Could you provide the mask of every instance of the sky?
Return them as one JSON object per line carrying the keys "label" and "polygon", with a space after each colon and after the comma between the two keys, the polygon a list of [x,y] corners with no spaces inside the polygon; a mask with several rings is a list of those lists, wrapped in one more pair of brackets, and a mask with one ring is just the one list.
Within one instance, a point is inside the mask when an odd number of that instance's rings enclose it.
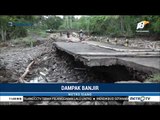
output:
{"label": "sky", "polygon": [[82,15],[74,15],[76,16],[74,17],[79,19],[81,16]]}

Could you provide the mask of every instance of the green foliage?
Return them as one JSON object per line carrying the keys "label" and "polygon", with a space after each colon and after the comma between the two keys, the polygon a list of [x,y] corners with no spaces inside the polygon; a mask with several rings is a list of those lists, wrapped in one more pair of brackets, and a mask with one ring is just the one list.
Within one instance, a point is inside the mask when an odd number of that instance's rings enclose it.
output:
{"label": "green foliage", "polygon": [[28,29],[28,35],[31,36],[37,36],[45,38],[49,35],[44,31],[46,30],[42,30],[38,28],[33,28],[35,29]]}
{"label": "green foliage", "polygon": [[8,22],[9,24],[9,22],[16,23],[21,23],[32,22],[34,21],[34,17],[32,16],[12,16],[8,15],[10,16],[0,16],[0,28],[1,32],[0,33],[0,40],[4,40],[2,41],[8,40],[14,38],[12,39],[19,37],[23,37],[27,36],[27,29],[28,25],[27,27],[25,26],[9,26]]}
{"label": "green foliage", "polygon": [[90,32],[94,34],[101,35],[116,35],[119,30],[119,27],[116,26],[118,26],[117,19],[119,17],[115,16],[93,16],[92,18],[91,16],[90,23]]}
{"label": "green foliage", "polygon": [[[6,16],[0,16],[0,40],[6,41],[5,40],[15,39],[21,37],[25,37],[31,32],[38,34],[45,37],[48,35],[46,33],[45,35],[45,30],[49,29],[56,30],[69,30],[67,29],[74,30],[78,30],[83,29],[84,31],[94,35],[101,35],[114,36],[118,37],[119,36],[130,37],[138,35],[136,31],[136,27],[138,22],[140,22],[144,20],[148,20],[150,22],[148,26],[147,24],[147,29],[150,30],[150,34],[160,35],[160,16],[158,15],[155,16],[151,15],[124,15],[106,16],[102,15],[96,16],[83,16],[79,19],[73,18],[75,17],[70,15],[64,17],[63,19],[59,17],[51,15],[47,18],[41,15],[42,16],[34,15],[18,15],[20,16],[13,15],[10,15]],[[33,23],[33,26],[8,26],[8,22],[29,23]]]}
{"label": "green foliage", "polygon": [[[34,32],[33,31],[37,32],[38,30],[39,34],[45,37],[47,35],[43,32],[47,27],[47,26],[45,22],[43,21],[45,21],[43,16],[39,16],[23,15],[15,16],[15,15],[13,16],[9,15],[7,16],[0,16],[0,40],[6,41],[5,40],[15,39],[21,37],[25,37],[27,36],[29,31],[30,31]],[[33,26],[18,26],[12,25],[14,26],[9,26],[8,22],[10,22],[20,24],[26,23],[31,24],[33,24]],[[59,22],[58,18],[57,21]],[[40,30],[42,33],[39,32]],[[44,24],[41,23],[43,22]]]}
{"label": "green foliage", "polygon": [[155,82],[160,82],[160,73],[155,74],[151,75],[149,79],[148,80],[148,81]]}
{"label": "green foliage", "polygon": [[160,33],[160,16],[153,16],[152,19],[152,24],[151,22],[152,26],[151,27],[155,33]]}
{"label": "green foliage", "polygon": [[[79,20],[75,20],[72,24],[72,29],[78,30],[82,29],[89,32],[94,35],[102,35],[117,36],[132,37],[138,34],[136,32],[137,23],[146,20],[148,20],[150,23],[147,27],[148,30],[150,30],[150,33],[153,34],[155,33],[158,34],[160,33],[160,16],[146,15],[135,15],[129,16],[127,15],[123,16],[118,15],[114,16],[113,15],[111,16],[82,16]],[[65,26],[61,27],[64,28],[65,28]]]}
{"label": "green foliage", "polygon": [[19,38],[17,38],[11,41],[13,44],[26,46],[30,47],[34,47],[35,46],[37,41],[32,37],[30,35],[29,37]]}
{"label": "green foliage", "polygon": [[59,17],[51,16],[53,17],[50,17],[42,22],[45,22],[42,24],[46,24],[47,29],[57,30],[60,26],[61,25],[62,25],[63,20]]}
{"label": "green foliage", "polygon": [[77,30],[77,29],[79,26],[80,22],[77,21],[74,17],[75,16],[70,16],[66,15],[68,16],[64,16],[62,24],[60,25],[59,30],[71,30],[72,29]]}

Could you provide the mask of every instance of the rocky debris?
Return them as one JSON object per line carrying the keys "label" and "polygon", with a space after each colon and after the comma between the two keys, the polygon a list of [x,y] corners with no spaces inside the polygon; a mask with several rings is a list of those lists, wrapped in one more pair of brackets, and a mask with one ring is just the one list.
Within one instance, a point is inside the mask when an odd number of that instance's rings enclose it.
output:
{"label": "rocky debris", "polygon": [[7,63],[4,61],[2,57],[0,59],[0,70],[2,70],[6,68]]}
{"label": "rocky debris", "polygon": [[13,75],[11,72],[13,71],[7,70],[6,71],[6,67],[7,63],[3,61],[5,59],[1,58],[0,59],[0,82],[4,83],[11,82],[16,82],[16,79],[11,79],[13,80],[9,79],[14,76],[15,76],[14,72]]}
{"label": "rocky debris", "polygon": [[71,34],[73,37],[77,37],[78,39],[79,35],[79,34],[75,32],[73,32]]}
{"label": "rocky debris", "polygon": [[[44,81],[45,82],[56,82],[60,83],[67,82],[83,82],[81,81],[85,79],[83,77],[84,75],[84,71],[78,70],[74,70],[74,65],[72,65],[72,63],[74,59],[67,55],[63,53],[59,53],[59,55],[55,53],[55,49],[53,49],[48,53],[44,54],[41,56],[37,58],[37,62],[33,65],[32,70],[30,72],[31,74],[27,76],[25,76],[31,79],[30,82],[36,82],[34,81],[40,82]],[[62,54],[64,55],[61,55]]]}
{"label": "rocky debris", "polygon": [[55,40],[59,38],[61,36],[59,35],[61,34],[53,33],[49,35],[49,38],[53,40]]}
{"label": "rocky debris", "polygon": [[[14,48],[7,51],[2,52],[0,55],[0,72],[5,71],[5,73],[4,75],[2,72],[0,75],[1,76],[6,78],[6,74],[5,76],[6,73],[7,75],[10,80],[8,81],[12,82],[11,81],[13,82],[17,80],[18,80],[18,79],[24,72],[28,64],[33,60],[39,56],[40,56],[45,53],[47,53],[48,46],[52,46],[51,41],[50,43],[47,39],[44,44],[34,47],[28,48]],[[1,83],[2,82],[5,80],[1,79]],[[10,72],[11,74],[11,75],[9,74]]]}
{"label": "rocky debris", "polygon": [[[26,68],[30,62],[36,59],[35,63],[32,65],[31,69],[27,75],[26,74],[25,80],[32,83],[37,83],[56,82],[62,83],[65,82],[82,82],[82,78],[84,79],[82,74],[85,74],[79,70],[74,70],[74,65],[70,66],[73,60],[69,61],[72,60],[66,55],[61,55],[61,59],[60,56],[55,52],[56,50],[54,46],[53,48],[53,44],[54,40],[45,40],[44,44],[42,44],[38,46],[30,48],[15,48],[11,50],[5,51],[4,53],[0,54],[0,70],[1,82],[7,81],[10,82],[16,82],[19,78],[25,71]],[[10,80],[6,79],[6,72],[7,74],[7,75]],[[78,81],[74,81],[76,80],[76,77]],[[8,74],[13,73],[10,75]],[[5,65],[4,63],[5,60]]]}
{"label": "rocky debris", "polygon": [[0,48],[5,48],[3,49],[15,47],[15,45],[11,42],[7,42],[9,41],[5,42],[1,42],[0,44]]}
{"label": "rocky debris", "polygon": [[[48,40],[44,40],[46,41],[42,44],[38,46],[30,48],[16,48],[11,51],[8,51],[4,53],[0,54],[0,59],[1,61],[0,68],[3,68],[3,70],[0,70],[1,75],[1,82],[6,81],[7,81],[6,77],[7,76],[3,74],[8,72],[8,79],[9,77],[10,79],[9,83],[10,82],[16,82],[19,78],[25,71],[26,67],[31,63],[31,61],[35,60],[35,62],[31,67],[31,69],[25,78],[26,81],[32,83],[56,83],[54,82],[61,83],[65,83],[72,82],[77,83],[98,82],[112,82],[105,79],[110,76],[104,75],[104,74],[97,71],[97,69],[93,70],[93,68],[90,68],[85,66],[81,63],[79,61],[75,61],[73,57],[63,52],[56,49],[53,44],[55,41],[50,39]],[[136,76],[140,76],[144,77],[144,75],[142,75],[138,72],[134,73],[136,72],[133,71],[135,76],[131,77],[138,80],[140,80],[136,78]],[[107,69],[109,73],[109,75],[111,74],[110,69]],[[11,72],[13,74],[9,75]],[[117,82],[117,79],[116,81],[113,82]],[[112,78],[107,78],[110,79]]]}
{"label": "rocky debris", "polygon": [[157,38],[156,42],[155,40],[153,41],[150,40],[145,38],[146,39],[142,38],[127,38],[129,39],[123,38],[112,38],[105,36],[89,36],[91,37],[86,37],[85,40],[86,40],[90,41],[88,40],[94,41],[105,42],[111,44],[115,44],[129,47],[134,48],[149,48],[155,50],[160,50],[160,42]]}
{"label": "rocky debris", "polygon": [[44,48],[40,48],[40,46],[38,49],[30,48],[28,48],[24,50],[25,49],[18,51],[20,52],[9,52],[4,54],[0,54],[0,58],[1,57],[4,59],[2,60],[6,62],[5,70],[8,71],[10,71],[12,73],[17,73],[12,75],[14,76],[11,76],[12,79],[17,79],[20,75],[21,74],[23,73],[26,67],[30,61],[41,54],[41,51],[44,51]]}

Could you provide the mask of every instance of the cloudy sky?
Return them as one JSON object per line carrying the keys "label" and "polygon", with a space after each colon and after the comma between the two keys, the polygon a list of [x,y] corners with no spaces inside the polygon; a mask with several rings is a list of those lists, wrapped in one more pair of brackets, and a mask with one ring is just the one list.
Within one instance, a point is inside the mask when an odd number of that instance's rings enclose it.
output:
{"label": "cloudy sky", "polygon": [[76,16],[74,17],[79,19],[81,16],[82,15],[74,15]]}

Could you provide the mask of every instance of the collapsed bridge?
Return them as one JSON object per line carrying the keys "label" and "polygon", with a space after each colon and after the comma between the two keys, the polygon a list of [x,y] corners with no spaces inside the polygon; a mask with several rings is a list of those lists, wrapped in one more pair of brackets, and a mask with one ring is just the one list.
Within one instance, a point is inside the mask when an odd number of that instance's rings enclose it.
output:
{"label": "collapsed bridge", "polygon": [[124,46],[120,46],[107,44],[103,45],[99,42],[89,41],[85,41],[83,42],[56,42],[54,43],[57,49],[61,51],[63,51],[73,56],[77,60],[82,61],[84,65],[86,65],[90,67],[99,66],[104,66],[119,65],[123,65],[140,71],[144,71],[147,73],[156,73],[160,71],[160,51],[156,50],[139,48],[129,48]]}

